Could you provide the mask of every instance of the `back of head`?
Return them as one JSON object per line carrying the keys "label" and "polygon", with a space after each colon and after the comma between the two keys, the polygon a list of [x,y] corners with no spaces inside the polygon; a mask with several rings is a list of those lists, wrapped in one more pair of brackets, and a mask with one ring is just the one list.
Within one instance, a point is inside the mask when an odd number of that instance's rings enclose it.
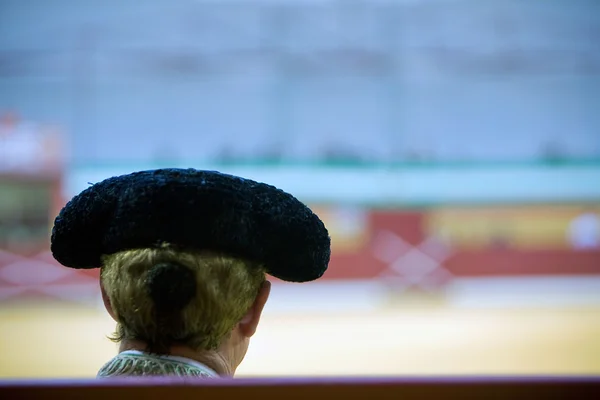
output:
{"label": "back of head", "polygon": [[264,268],[242,259],[208,252],[183,251],[164,244],[164,247],[128,250],[104,256],[101,277],[102,285],[118,324],[113,340],[137,340],[146,343],[148,352],[166,354],[172,345],[182,345],[197,350],[214,350],[219,346],[252,305],[266,277]]}
{"label": "back of head", "polygon": [[[204,359],[209,355],[221,358],[225,364],[219,373],[231,374],[244,357],[249,338],[254,334],[270,289],[266,279],[267,274],[287,282],[309,282],[320,278],[327,269],[331,254],[329,234],[323,222],[312,210],[292,195],[268,184],[214,171],[169,168],[136,172],[106,179],[91,186],[72,198],[56,217],[51,237],[51,250],[55,259],[66,267],[78,269],[100,268],[104,302],[119,325],[113,340],[129,342],[122,349],[138,351],[144,346],[147,352]],[[108,374],[123,374],[115,370]],[[120,365],[118,359],[112,365]]]}

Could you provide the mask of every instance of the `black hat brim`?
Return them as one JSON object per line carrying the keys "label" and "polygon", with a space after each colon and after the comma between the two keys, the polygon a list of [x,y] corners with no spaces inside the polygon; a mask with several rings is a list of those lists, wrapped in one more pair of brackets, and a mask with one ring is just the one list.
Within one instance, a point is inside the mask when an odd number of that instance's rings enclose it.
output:
{"label": "black hat brim", "polygon": [[330,240],[328,232],[320,218],[294,196],[270,185],[214,171],[204,171],[192,169],[160,169],[139,172],[107,179],[88,188],[67,203],[55,220],[51,238],[51,250],[56,260],[67,267],[85,269],[102,267],[102,256],[130,249],[151,247],[166,243],[192,250],[207,250],[247,259],[262,264],[270,275],[288,282],[307,282],[321,277],[328,267],[330,256]]}

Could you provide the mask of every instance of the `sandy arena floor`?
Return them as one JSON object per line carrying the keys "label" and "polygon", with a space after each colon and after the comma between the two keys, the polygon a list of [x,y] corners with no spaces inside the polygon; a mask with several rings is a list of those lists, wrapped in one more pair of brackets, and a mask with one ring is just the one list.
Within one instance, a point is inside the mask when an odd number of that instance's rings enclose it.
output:
{"label": "sandy arena floor", "polygon": [[[309,314],[298,312],[293,314],[267,313],[238,376],[313,375],[519,374],[600,374],[600,307],[475,309],[458,308],[442,305],[414,306],[410,307],[389,307],[376,311],[342,311],[335,313]],[[4,303],[0,309],[0,378],[33,377],[93,377],[100,366],[116,352],[116,346],[104,337],[113,329],[113,322],[100,309],[56,303],[17,305]]]}

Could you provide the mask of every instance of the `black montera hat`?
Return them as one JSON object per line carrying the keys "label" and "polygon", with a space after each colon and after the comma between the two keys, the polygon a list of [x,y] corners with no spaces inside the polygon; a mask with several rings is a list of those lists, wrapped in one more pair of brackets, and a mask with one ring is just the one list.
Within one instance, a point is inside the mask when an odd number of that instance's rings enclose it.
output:
{"label": "black montera hat", "polygon": [[303,282],[314,280],[322,276],[327,269],[330,257],[330,237],[322,221],[311,210],[292,195],[267,184],[217,172],[188,169],[161,169],[139,172],[107,179],[88,188],[67,203],[55,220],[51,240],[51,250],[55,259],[63,265],[71,268],[88,269],[101,267],[102,256],[129,249],[155,247],[165,242],[185,249],[214,251],[254,261],[264,265],[269,274],[284,281]]}

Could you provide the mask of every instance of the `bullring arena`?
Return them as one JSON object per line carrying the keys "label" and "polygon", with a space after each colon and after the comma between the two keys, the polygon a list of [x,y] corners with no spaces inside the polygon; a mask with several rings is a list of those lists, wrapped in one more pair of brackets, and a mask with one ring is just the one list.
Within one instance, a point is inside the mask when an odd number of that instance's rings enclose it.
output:
{"label": "bullring arena", "polygon": [[[559,284],[548,282],[529,283],[527,292],[520,291],[517,284],[496,282],[492,285],[464,283],[440,295],[406,294],[399,296],[385,290],[377,283],[326,283],[300,287],[277,284],[249,353],[239,372],[239,377],[314,376],[515,375],[600,375],[600,284],[592,279],[583,279]],[[5,378],[92,378],[103,363],[115,354],[116,346],[106,338],[115,326],[98,303],[79,304],[54,300],[30,300],[15,302],[3,302],[0,311],[0,377]]]}

